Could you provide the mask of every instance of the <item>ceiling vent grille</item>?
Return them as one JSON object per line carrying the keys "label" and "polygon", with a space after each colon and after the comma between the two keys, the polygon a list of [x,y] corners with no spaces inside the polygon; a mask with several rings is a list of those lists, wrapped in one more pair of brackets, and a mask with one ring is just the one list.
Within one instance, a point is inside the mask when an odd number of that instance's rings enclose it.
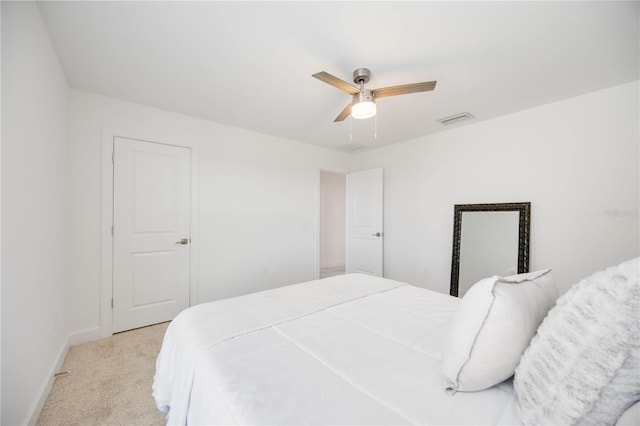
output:
{"label": "ceiling vent grille", "polygon": [[354,143],[349,143],[338,147],[338,149],[344,152],[350,153],[354,153],[361,150],[365,148],[365,146]]}
{"label": "ceiling vent grille", "polygon": [[463,121],[470,119],[475,118],[473,115],[467,112],[462,112],[464,113],[461,113],[442,118],[437,120],[440,123],[444,125],[449,125],[456,124]]}

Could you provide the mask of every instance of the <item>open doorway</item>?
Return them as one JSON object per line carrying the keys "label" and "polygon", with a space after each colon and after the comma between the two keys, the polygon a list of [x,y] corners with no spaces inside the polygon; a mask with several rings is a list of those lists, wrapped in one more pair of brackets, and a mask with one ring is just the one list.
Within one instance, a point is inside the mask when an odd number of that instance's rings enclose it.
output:
{"label": "open doorway", "polygon": [[319,274],[320,278],[324,278],[345,273],[345,233],[346,225],[345,221],[346,215],[346,175],[339,173],[320,171],[320,235]]}

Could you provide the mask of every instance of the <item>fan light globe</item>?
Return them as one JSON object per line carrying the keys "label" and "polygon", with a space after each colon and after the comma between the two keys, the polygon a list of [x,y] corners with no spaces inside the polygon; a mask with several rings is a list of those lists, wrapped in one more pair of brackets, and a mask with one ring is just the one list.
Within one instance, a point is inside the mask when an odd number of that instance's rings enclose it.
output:
{"label": "fan light globe", "polygon": [[353,100],[351,110],[351,114],[353,118],[358,119],[366,119],[372,117],[376,114],[377,109],[372,92],[368,89],[363,89],[357,94],[353,95]]}
{"label": "fan light globe", "polygon": [[377,108],[375,103],[371,101],[367,101],[363,102],[360,102],[353,105],[351,111],[352,117],[356,119],[366,119],[372,117],[376,114]]}

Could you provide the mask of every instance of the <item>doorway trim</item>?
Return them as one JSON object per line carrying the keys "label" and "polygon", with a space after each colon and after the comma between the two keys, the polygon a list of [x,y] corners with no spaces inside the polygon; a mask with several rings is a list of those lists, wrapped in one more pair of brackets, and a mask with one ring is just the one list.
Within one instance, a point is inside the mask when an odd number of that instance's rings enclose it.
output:
{"label": "doorway trim", "polygon": [[104,127],[101,130],[101,200],[100,223],[100,328],[102,337],[107,337],[113,334],[113,313],[111,305],[113,294],[113,240],[112,231],[113,217],[114,165],[113,161],[114,143],[114,138],[119,137],[187,148],[191,150],[190,226],[191,244],[190,266],[189,307],[199,303],[198,287],[198,247],[199,243],[198,224],[198,167],[199,161],[197,144],[186,141],[177,142],[173,140],[169,140],[163,135],[153,135],[148,132],[143,133]]}

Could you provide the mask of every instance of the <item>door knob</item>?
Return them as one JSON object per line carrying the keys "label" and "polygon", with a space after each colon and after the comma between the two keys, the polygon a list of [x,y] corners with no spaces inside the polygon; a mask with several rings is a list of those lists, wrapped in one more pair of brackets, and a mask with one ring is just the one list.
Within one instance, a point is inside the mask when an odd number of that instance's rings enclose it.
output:
{"label": "door knob", "polygon": [[382,236],[382,233],[378,232],[370,235],[378,237]]}
{"label": "door knob", "polygon": [[175,244],[179,244],[184,245],[188,244],[189,240],[188,238],[182,238],[182,239],[176,242],[175,243]]}

